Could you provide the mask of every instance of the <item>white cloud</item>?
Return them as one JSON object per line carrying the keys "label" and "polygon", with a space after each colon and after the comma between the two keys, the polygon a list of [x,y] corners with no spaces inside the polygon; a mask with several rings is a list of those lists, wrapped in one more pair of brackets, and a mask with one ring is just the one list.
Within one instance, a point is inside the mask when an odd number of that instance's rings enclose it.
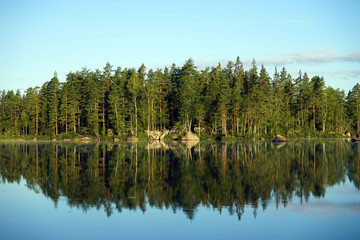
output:
{"label": "white cloud", "polygon": [[360,80],[360,70],[351,70],[347,71],[343,70],[341,71],[320,71],[308,72],[311,73],[313,75],[326,75],[332,78],[345,80],[357,78]]}
{"label": "white cloud", "polygon": [[[318,49],[316,50],[307,50],[300,52],[289,54],[282,54],[280,53],[276,54],[280,57],[273,57],[267,58],[261,62],[265,63],[263,64],[282,65],[296,64],[311,65],[316,65],[329,63],[334,62],[345,62],[360,63],[360,52],[359,50],[348,52],[343,52],[335,51],[327,49]],[[266,57],[266,54],[262,55]]]}
{"label": "white cloud", "polygon": [[[292,53],[270,52],[265,53],[253,52],[241,54],[238,54],[245,67],[251,66],[251,62],[254,57],[258,64],[264,64],[266,68],[268,65],[275,66],[283,66],[287,67],[288,65],[297,64],[302,65],[315,66],[323,64],[340,62],[345,63],[360,63],[360,50],[358,50],[347,52],[335,51],[330,49],[324,48],[317,49],[309,50],[305,50],[298,52]],[[216,66],[220,63],[224,67],[227,65],[228,61],[235,61],[236,57],[233,59],[222,59],[210,60],[194,59],[196,65],[199,69],[203,69],[207,67]],[[354,75],[358,75],[356,71],[355,71]]]}

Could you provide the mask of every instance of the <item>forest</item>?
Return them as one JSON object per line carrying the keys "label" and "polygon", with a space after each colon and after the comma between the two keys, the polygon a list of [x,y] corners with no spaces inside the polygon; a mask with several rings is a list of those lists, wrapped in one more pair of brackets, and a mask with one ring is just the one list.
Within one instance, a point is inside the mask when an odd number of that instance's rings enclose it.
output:
{"label": "forest", "polygon": [[360,86],[358,82],[347,94],[342,90],[326,86],[324,78],[319,76],[311,77],[300,71],[297,77],[292,77],[284,67],[279,72],[275,67],[275,73],[271,78],[264,66],[259,69],[254,59],[249,69],[245,70],[238,56],[235,62],[229,61],[225,68],[220,63],[215,67],[208,67],[199,71],[191,58],[180,67],[175,65],[162,69],[148,70],[143,63],[138,69],[117,67],[116,69],[109,63],[101,70],[92,71],[86,68],[79,71],[67,73],[66,82],[60,82],[56,72],[52,78],[40,87],[30,87],[24,93],[3,90],[0,97],[0,136],[6,137],[17,136],[47,136],[54,137],[83,135],[101,138],[110,135],[121,137],[133,136],[147,138],[145,131],[170,129],[181,134],[191,130],[203,138],[218,136],[237,137],[268,137],[280,134],[293,137],[324,136],[339,136],[347,131],[355,134],[360,132]]}

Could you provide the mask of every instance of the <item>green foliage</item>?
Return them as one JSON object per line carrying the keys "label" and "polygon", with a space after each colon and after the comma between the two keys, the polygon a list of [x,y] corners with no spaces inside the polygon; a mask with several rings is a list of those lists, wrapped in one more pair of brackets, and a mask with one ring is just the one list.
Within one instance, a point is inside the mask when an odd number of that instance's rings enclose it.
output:
{"label": "green foliage", "polygon": [[0,98],[0,135],[6,136],[21,135],[43,135],[56,136],[63,133],[102,136],[106,136],[107,130],[111,128],[116,136],[142,135],[145,130],[177,129],[182,135],[189,131],[194,131],[204,138],[216,136],[222,133],[226,138],[237,137],[248,137],[273,136],[277,134],[288,136],[322,136],[343,134],[345,131],[360,132],[360,84],[356,84],[346,97],[344,91],[325,86],[324,78],[318,76],[310,77],[300,72],[295,80],[284,67],[279,73],[276,68],[272,79],[263,65],[259,69],[254,59],[249,70],[245,71],[239,57],[234,62],[229,61],[224,69],[219,63],[216,67],[197,70],[193,60],[189,59],[180,67],[173,64],[170,68],[147,70],[143,63],[138,69],[117,67],[115,71],[108,62],[102,70],[91,71],[85,68],[68,74],[65,82],[60,83],[55,71],[54,77],[40,87],[28,88],[22,96],[20,91],[2,91]]}

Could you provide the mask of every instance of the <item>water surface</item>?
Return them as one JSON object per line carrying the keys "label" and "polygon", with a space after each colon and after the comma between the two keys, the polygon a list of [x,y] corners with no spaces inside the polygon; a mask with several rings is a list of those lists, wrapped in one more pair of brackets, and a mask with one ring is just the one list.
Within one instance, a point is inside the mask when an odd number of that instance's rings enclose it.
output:
{"label": "water surface", "polygon": [[197,238],[262,239],[266,238],[289,239],[319,238],[336,239],[360,239],[358,224],[360,219],[359,163],[360,159],[360,144],[347,142],[342,139],[328,140],[295,140],[278,146],[270,142],[231,142],[223,143],[211,142],[186,145],[181,143],[148,143],[124,144],[100,143],[96,144],[52,143],[0,143],[0,239],[48,239],[81,238],[94,239],[113,238],[134,239]]}

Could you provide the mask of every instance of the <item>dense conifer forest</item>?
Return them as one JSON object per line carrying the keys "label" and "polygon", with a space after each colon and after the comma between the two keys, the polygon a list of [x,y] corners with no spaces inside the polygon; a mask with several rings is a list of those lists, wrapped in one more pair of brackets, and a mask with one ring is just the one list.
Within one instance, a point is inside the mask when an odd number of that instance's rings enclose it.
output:
{"label": "dense conifer forest", "polygon": [[146,137],[145,130],[157,130],[172,129],[181,134],[190,130],[202,137],[216,136],[255,137],[282,134],[286,136],[336,136],[348,131],[354,134],[360,132],[360,86],[358,82],[347,94],[342,90],[326,86],[322,76],[310,76],[300,71],[298,76],[292,77],[284,67],[271,77],[263,65],[259,69],[254,59],[250,68],[246,70],[238,57],[235,62],[229,62],[225,67],[220,65],[199,71],[191,58],[180,67],[175,65],[161,69],[147,69],[143,63],[138,69],[115,67],[107,63],[103,70],[90,71],[87,67],[79,71],[67,73],[66,82],[59,82],[56,72],[52,78],[41,86],[28,88],[24,93],[11,91],[2,91],[0,98],[0,136],[32,135],[61,136],[89,135],[98,137],[105,136],[110,132],[117,136],[133,136]]}

